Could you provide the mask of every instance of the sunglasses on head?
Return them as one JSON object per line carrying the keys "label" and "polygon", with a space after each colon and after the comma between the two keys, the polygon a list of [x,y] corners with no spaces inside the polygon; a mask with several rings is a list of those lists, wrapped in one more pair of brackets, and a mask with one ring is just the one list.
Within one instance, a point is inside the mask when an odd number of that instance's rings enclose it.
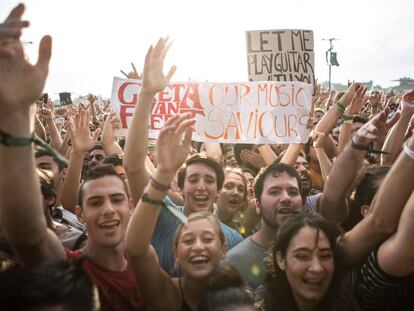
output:
{"label": "sunglasses on head", "polygon": [[89,155],[88,157],[88,161],[90,161],[94,159],[94,158],[98,161],[100,161],[104,159],[104,156],[100,154],[97,154],[93,155]]}

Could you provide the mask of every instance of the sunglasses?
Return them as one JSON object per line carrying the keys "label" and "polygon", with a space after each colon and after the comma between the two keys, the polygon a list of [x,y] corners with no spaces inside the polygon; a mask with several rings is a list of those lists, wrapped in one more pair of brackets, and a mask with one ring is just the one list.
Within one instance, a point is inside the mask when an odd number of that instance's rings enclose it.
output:
{"label": "sunglasses", "polygon": [[87,161],[90,161],[94,159],[94,158],[98,161],[102,161],[104,158],[104,156],[100,154],[96,154],[94,155],[89,155],[87,159],[89,160]]}

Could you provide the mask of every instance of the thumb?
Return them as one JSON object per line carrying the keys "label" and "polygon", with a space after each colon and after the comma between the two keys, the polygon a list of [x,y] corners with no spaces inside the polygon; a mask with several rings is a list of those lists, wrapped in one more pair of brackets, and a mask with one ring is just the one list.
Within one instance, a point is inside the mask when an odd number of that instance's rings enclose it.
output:
{"label": "thumb", "polygon": [[38,60],[36,66],[42,70],[43,70],[47,75],[49,66],[49,62],[51,58],[52,50],[51,52],[52,46],[52,37],[50,36],[44,36],[41,40],[41,41],[39,45],[39,55]]}

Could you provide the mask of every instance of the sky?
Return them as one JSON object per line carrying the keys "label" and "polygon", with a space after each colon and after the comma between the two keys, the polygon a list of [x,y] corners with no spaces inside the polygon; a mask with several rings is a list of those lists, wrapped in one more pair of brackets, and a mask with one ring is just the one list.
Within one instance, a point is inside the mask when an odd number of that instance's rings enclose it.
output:
{"label": "sky", "polygon": [[[210,0],[206,1],[188,0],[120,0],[116,1],[98,0],[25,0],[26,10],[24,18],[32,24],[23,32],[22,41],[33,42],[25,46],[31,62],[36,62],[39,41],[44,34],[53,36],[53,52],[48,79],[44,90],[54,99],[60,91],[71,91],[75,97],[92,93],[107,97],[111,95],[113,76],[122,76],[119,70],[130,71],[132,61],[140,71],[147,48],[161,37],[169,36],[174,43],[166,59],[165,72],[173,64],[178,65],[173,81],[184,81],[239,82],[248,81],[245,30],[300,29],[312,29],[314,34],[315,70],[317,81],[328,81],[328,67],[325,61],[325,52],[330,46],[323,38],[339,38],[334,43],[334,49],[338,54],[339,67],[332,68],[332,82],[346,84],[348,79],[362,82],[371,80],[384,87],[396,85],[392,80],[404,77],[414,77],[414,1],[408,0],[357,0],[338,1],[306,0],[281,1],[277,0]],[[0,0],[0,21],[4,20],[12,8],[21,1]]]}

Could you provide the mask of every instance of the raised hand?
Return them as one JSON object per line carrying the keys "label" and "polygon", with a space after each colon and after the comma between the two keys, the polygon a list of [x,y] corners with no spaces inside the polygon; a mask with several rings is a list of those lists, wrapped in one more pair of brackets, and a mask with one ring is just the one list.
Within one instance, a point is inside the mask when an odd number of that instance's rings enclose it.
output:
{"label": "raised hand", "polygon": [[265,166],[266,164],[263,158],[260,153],[250,150],[245,149],[243,150],[242,150],[240,155],[242,160],[247,162],[256,168],[260,169],[260,168]]}
{"label": "raised hand", "polygon": [[29,26],[29,22],[25,21],[20,20],[24,10],[24,5],[20,4],[14,8],[6,19],[5,22],[0,24],[0,58],[8,59],[12,59],[15,55],[15,51],[11,48],[4,44],[5,41],[10,40],[19,40],[21,33],[22,29]]}
{"label": "raised hand", "polygon": [[157,170],[164,173],[168,174],[172,179],[176,172],[186,159],[191,147],[192,127],[195,123],[195,119],[191,119],[191,113],[186,113],[184,114],[176,115],[167,121],[160,132],[157,142],[157,157],[158,161]]}
{"label": "raised hand", "polygon": [[414,115],[414,90],[412,90],[407,93],[403,95],[402,100],[402,109],[401,113],[404,114]]}
{"label": "raised hand", "polygon": [[87,99],[90,104],[92,104],[97,100],[97,96],[96,96],[92,94],[88,94]]}
{"label": "raised hand", "polygon": [[73,152],[78,153],[85,153],[93,147],[99,137],[100,131],[99,127],[92,135],[89,128],[90,112],[84,109],[80,109],[73,119],[73,117],[69,117],[69,129],[71,137]]}
{"label": "raised hand", "polygon": [[393,115],[389,120],[387,118],[389,111],[388,107],[376,115],[369,121],[362,126],[354,135],[353,140],[355,144],[363,145],[367,145],[372,142],[380,138],[381,137],[385,136],[388,131],[398,120],[400,116],[398,112]]}
{"label": "raised hand", "polygon": [[[15,36],[14,38],[0,39],[1,47],[3,56],[5,52],[11,57],[7,59],[0,57],[0,115],[5,116],[22,108],[26,108],[37,100],[40,96],[42,92],[48,72],[49,61],[51,57],[51,52],[52,40],[50,36],[43,37],[39,46],[39,56],[36,65],[30,64],[25,58],[22,44],[19,40],[19,36]],[[17,31],[29,24],[26,22],[21,22],[21,17],[24,11],[24,5],[20,4],[14,9],[6,20],[6,24],[15,23]]]}
{"label": "raised hand", "polygon": [[367,99],[365,95],[367,88],[368,87],[360,87],[356,92],[354,97],[352,100],[351,104],[347,107],[347,110],[344,114],[352,116],[358,114],[361,110],[362,106],[366,103]]}
{"label": "raised hand", "polygon": [[163,70],[164,60],[167,53],[172,43],[168,43],[168,37],[166,38],[160,38],[158,42],[155,47],[151,46],[148,51],[145,58],[145,62],[143,74],[143,84],[141,92],[150,94],[154,95],[158,92],[162,91],[168,84],[176,69],[176,66],[172,66],[166,75],[164,75]]}
{"label": "raised hand", "polygon": [[133,62],[131,62],[132,72],[131,70],[128,74],[126,73],[122,70],[120,70],[123,75],[128,79],[133,79],[140,80],[142,78],[142,74],[139,74]]}

